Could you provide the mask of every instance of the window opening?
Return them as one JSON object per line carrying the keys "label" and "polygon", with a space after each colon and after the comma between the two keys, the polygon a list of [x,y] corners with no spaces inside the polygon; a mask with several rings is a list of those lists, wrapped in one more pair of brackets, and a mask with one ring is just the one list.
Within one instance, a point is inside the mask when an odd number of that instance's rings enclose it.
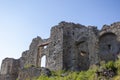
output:
{"label": "window opening", "polygon": [[71,33],[74,35],[74,32]]}
{"label": "window opening", "polygon": [[108,48],[110,50],[112,50],[112,47],[109,43]]}

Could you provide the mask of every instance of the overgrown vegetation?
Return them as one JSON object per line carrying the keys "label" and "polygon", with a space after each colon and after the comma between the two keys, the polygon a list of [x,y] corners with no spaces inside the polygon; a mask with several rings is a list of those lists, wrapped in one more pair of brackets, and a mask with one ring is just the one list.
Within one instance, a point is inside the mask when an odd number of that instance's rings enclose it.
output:
{"label": "overgrown vegetation", "polygon": [[28,68],[33,66],[34,68],[34,65],[32,64],[28,64],[24,65],[24,68],[27,69],[28,69]]}
{"label": "overgrown vegetation", "polygon": [[52,71],[52,76],[48,77],[43,75],[44,76],[40,76],[37,78],[32,79],[35,80],[120,80],[120,60],[118,60],[114,62],[112,61],[107,62],[109,63],[105,63],[103,60],[100,65],[101,66],[92,65],[89,70],[85,71],[78,72],[74,72],[66,71],[68,72],[64,71],[55,71],[57,72]]}

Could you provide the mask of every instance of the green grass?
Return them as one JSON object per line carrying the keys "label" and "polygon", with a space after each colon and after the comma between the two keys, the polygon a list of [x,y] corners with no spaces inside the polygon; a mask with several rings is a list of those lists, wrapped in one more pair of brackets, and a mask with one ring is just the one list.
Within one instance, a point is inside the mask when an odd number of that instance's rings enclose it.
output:
{"label": "green grass", "polygon": [[[114,62],[112,61],[108,61],[110,62],[106,63],[103,61],[101,61],[101,66],[92,65],[89,70],[85,71],[78,72],[64,71],[52,71],[52,76],[49,77],[45,76],[40,76],[36,78],[32,79],[33,80],[101,80],[99,79],[104,78],[104,80],[120,80],[120,60],[118,60]],[[101,75],[100,76],[96,76],[96,71],[100,70],[101,68],[108,69],[117,69],[116,74],[117,75],[113,77],[108,79],[108,78],[105,77]],[[64,74],[64,76],[61,76],[61,74]]]}
{"label": "green grass", "polygon": [[[93,80],[93,79],[95,76],[95,74],[94,74],[96,70],[94,69],[89,69],[88,71],[74,72],[66,71],[68,72],[62,71],[55,71],[57,72],[52,71],[52,76],[51,77],[43,76],[38,77],[37,80]],[[61,76],[61,74],[65,74],[65,76]]]}

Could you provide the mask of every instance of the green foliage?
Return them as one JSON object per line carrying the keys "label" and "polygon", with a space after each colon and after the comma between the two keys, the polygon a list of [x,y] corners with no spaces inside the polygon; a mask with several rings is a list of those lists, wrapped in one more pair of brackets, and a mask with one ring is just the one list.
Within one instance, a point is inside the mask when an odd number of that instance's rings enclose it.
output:
{"label": "green foliage", "polygon": [[114,76],[113,80],[120,80],[120,75],[115,77]]}
{"label": "green foliage", "polygon": [[[95,77],[94,73],[95,75],[95,70],[94,69],[90,69],[92,70],[78,72],[66,72],[62,71],[52,72],[52,75],[54,76],[49,77],[45,76],[41,76],[36,80],[94,80]],[[60,75],[66,73],[67,73],[67,75],[63,77],[63,76]]]}
{"label": "green foliage", "polygon": [[117,69],[117,74],[120,75],[120,59],[116,61],[115,62],[115,66]]}
{"label": "green foliage", "polygon": [[106,65],[105,63],[105,68],[108,69],[114,69],[115,67],[115,63],[113,61],[109,61]]}
{"label": "green foliage", "polygon": [[62,76],[60,75],[66,72],[62,70],[57,70],[59,71],[52,71],[52,75],[55,76]]}
{"label": "green foliage", "polygon": [[[99,80],[103,79],[106,80],[110,80],[104,76],[96,76],[96,71],[97,71],[102,67],[104,69],[113,69],[111,70],[117,69],[117,75],[110,79],[111,80],[120,80],[120,60],[118,60],[114,62],[112,61],[108,61],[110,62],[106,63],[103,61],[102,60],[100,64],[102,65],[100,66],[92,65],[89,70],[85,71],[78,72],[74,72],[66,71],[68,72],[64,71],[52,71],[52,76],[49,77],[45,76],[40,76],[37,78],[31,79],[34,80]],[[66,74],[64,76],[60,75],[62,74]]]}
{"label": "green foliage", "polygon": [[50,79],[46,76],[41,76],[36,80],[48,80]]}
{"label": "green foliage", "polygon": [[69,72],[67,76],[63,77],[63,80],[76,80],[78,76],[78,73],[76,72]]}
{"label": "green foliage", "polygon": [[26,69],[32,66],[35,66],[32,64],[27,64],[25,65],[24,66],[25,70]]}

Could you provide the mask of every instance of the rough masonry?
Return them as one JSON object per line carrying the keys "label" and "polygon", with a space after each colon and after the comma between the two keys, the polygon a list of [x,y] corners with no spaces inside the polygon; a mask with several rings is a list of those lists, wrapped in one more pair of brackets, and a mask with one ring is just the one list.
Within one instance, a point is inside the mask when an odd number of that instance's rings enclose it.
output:
{"label": "rough masonry", "polygon": [[[19,72],[20,72],[27,66],[41,67],[41,58],[44,56],[46,56],[46,68],[50,69],[51,70],[71,70],[76,71],[86,70],[93,64],[97,64],[101,61],[105,61],[106,62],[112,60],[114,60],[113,61],[117,59],[120,52],[120,22],[116,22],[110,25],[104,25],[102,29],[100,30],[98,30],[96,26],[86,26],[69,22],[65,22],[63,21],[57,25],[53,27],[52,26],[50,37],[47,39],[43,39],[38,36],[38,37],[33,39],[31,44],[30,45],[29,50],[24,51],[19,59],[16,60],[11,58],[5,58],[2,63],[1,68],[0,76],[0,80],[16,80],[15,78],[19,77]],[[9,79],[6,78],[9,77]]]}

